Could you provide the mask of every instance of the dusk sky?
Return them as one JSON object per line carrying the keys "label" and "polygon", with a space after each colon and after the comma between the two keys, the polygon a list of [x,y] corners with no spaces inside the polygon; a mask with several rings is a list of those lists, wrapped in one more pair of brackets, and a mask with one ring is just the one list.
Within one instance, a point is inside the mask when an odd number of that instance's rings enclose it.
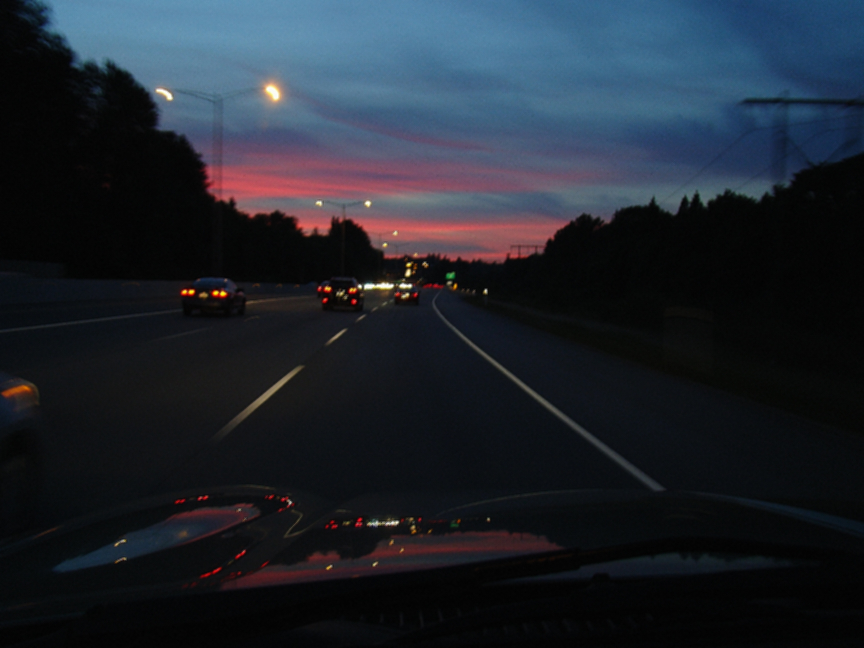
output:
{"label": "dusk sky", "polygon": [[[376,248],[382,240],[398,243],[400,252],[503,260],[511,245],[543,244],[561,227],[584,212],[609,220],[616,209],[652,200],[674,213],[682,197],[698,191],[706,201],[727,188],[758,197],[771,188],[771,139],[775,108],[739,105],[747,97],[852,98],[864,96],[864,2],[778,1],[376,0],[49,0],[53,30],[63,35],[81,60],[114,61],[152,92],[157,86],[225,94],[273,82],[283,90],[283,100],[274,104],[262,94],[247,94],[226,100],[224,114],[224,195],[249,214],[278,210],[297,216],[303,229],[327,228],[338,207],[315,208],[316,199],[344,202],[372,199],[372,208],[352,207],[346,213],[365,228]],[[844,147],[856,115],[844,108],[794,107],[789,109],[789,171],[861,151]],[[161,127],[187,136],[207,164],[211,159],[212,105],[180,94],[170,104],[156,94]]]}

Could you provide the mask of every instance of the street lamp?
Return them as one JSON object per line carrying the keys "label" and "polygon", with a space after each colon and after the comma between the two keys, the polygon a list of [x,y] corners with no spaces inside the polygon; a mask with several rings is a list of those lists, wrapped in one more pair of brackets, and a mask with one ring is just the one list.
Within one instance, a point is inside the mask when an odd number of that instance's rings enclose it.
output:
{"label": "street lamp", "polygon": [[[384,232],[377,232],[376,234],[379,240],[379,245],[382,249],[387,247],[388,242],[382,238],[388,234]],[[395,237],[399,234],[398,230],[394,230],[389,234]]]}
{"label": "street lamp", "polygon": [[355,201],[347,203],[343,203],[326,200],[317,200],[315,204],[320,208],[325,204],[333,205],[341,208],[342,213],[341,224],[341,276],[345,276],[345,231],[346,209],[349,207],[364,205],[367,209],[371,207],[373,203],[369,200],[363,201]]}
{"label": "street lamp", "polygon": [[[181,94],[206,101],[213,104],[212,148],[211,162],[213,171],[213,184],[215,188],[217,198],[214,215],[213,244],[213,274],[217,276],[222,274],[222,222],[221,213],[222,191],[223,143],[223,108],[225,100],[262,91],[260,87],[249,88],[225,94],[215,93],[208,93],[194,90],[178,89],[170,89],[163,87],[157,87],[154,92],[170,102],[174,100],[174,94]],[[274,102],[281,98],[281,93],[275,85],[271,84],[262,89]]]}

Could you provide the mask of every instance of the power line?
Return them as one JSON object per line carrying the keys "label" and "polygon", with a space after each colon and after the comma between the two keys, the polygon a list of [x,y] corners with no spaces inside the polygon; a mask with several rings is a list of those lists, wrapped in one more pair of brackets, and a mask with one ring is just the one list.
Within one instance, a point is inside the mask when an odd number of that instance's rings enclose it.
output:
{"label": "power line", "polygon": [[864,103],[864,99],[857,98],[849,99],[839,99],[819,98],[815,99],[793,98],[785,96],[770,98],[748,98],[741,102],[743,104],[770,105],[778,107],[775,117],[774,156],[772,161],[774,168],[775,184],[782,184],[786,178],[786,168],[785,161],[788,156],[786,149],[787,143],[792,143],[804,157],[808,164],[812,165],[806,155],[788,135],[789,124],[788,119],[788,110],[790,106],[804,105],[809,106],[830,106],[855,109],[857,118],[855,122],[859,126],[854,130],[850,129],[843,147],[852,149],[861,138],[860,114]]}
{"label": "power line", "polygon": [[749,135],[760,130],[764,130],[771,127],[758,127],[746,132],[741,135],[722,151],[706,164],[695,174],[679,187],[669,194],[662,202],[666,202],[679,192],[690,184],[735,146],[743,139]]}
{"label": "power line", "polygon": [[[676,195],[691,184],[746,137],[756,132],[775,129],[776,125],[757,127],[749,130],[740,135],[730,144],[701,168],[692,176],[667,196],[662,202],[667,202]],[[841,121],[844,117],[827,117],[823,118],[789,123],[787,127],[799,127]],[[821,135],[839,130],[835,128],[822,131],[812,136],[799,146],[793,141],[792,143],[808,164],[812,164],[801,147],[816,137]],[[773,167],[769,166],[753,176],[735,190],[737,191],[765,173]],[[847,144],[843,144],[838,150],[844,148]]]}

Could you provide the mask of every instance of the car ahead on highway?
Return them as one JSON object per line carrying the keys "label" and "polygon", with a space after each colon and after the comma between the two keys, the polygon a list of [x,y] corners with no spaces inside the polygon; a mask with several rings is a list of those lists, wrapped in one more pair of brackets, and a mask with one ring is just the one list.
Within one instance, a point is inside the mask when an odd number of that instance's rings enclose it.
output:
{"label": "car ahead on highway", "polygon": [[365,293],[361,284],[354,277],[332,277],[322,291],[321,305],[324,310],[331,310],[336,307],[347,307],[359,311],[363,309]]}
{"label": "car ahead on highway", "polygon": [[325,295],[325,288],[330,285],[329,280],[324,280],[318,285],[317,290],[317,295],[319,299],[323,298]]}
{"label": "car ahead on highway", "polygon": [[34,513],[40,482],[41,450],[40,427],[40,396],[36,386],[25,380],[0,373],[0,534],[5,535],[25,526]]}
{"label": "car ahead on highway", "polygon": [[236,285],[232,280],[226,278],[207,277],[198,279],[191,285],[181,290],[181,298],[184,315],[190,316],[196,309],[202,312],[219,312],[229,317],[235,309],[239,315],[245,314],[246,296],[244,290]]}
{"label": "car ahead on highway", "polygon": [[856,521],[794,507],[735,497],[623,489],[510,494],[498,492],[365,495],[336,505],[298,491],[248,486],[193,490],[169,494],[68,522],[0,547],[0,636],[23,645],[304,645],[394,645],[465,646],[520,645],[687,646],[692,645],[853,646],[864,640],[864,525]]}
{"label": "car ahead on highway", "polygon": [[394,305],[397,305],[405,303],[412,303],[415,305],[419,305],[420,288],[416,284],[405,282],[398,284],[394,292]]}

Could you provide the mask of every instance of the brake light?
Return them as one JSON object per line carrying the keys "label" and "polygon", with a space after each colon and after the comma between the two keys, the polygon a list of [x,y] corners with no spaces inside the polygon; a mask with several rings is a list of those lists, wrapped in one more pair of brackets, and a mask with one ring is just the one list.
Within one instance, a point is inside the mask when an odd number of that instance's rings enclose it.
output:
{"label": "brake light", "polygon": [[329,300],[329,298],[325,297],[321,300],[323,301],[321,302],[326,304]]}
{"label": "brake light", "polygon": [[228,293],[224,290],[215,290],[210,294],[214,297],[219,298],[223,298],[227,297]]}
{"label": "brake light", "polygon": [[329,293],[332,292],[332,288],[331,286],[327,286],[323,289],[325,293]]}
{"label": "brake light", "polygon": [[356,299],[352,299],[351,302],[352,305],[356,305],[357,304],[357,300]]}
{"label": "brake light", "polygon": [[189,288],[181,290],[181,296],[194,296],[196,291],[192,288]]}
{"label": "brake light", "polygon": [[353,287],[348,289],[348,293],[351,294],[356,294],[358,290],[358,289]]}
{"label": "brake light", "polygon": [[398,292],[395,293],[395,297],[397,298],[401,296],[401,292],[396,291]]}

